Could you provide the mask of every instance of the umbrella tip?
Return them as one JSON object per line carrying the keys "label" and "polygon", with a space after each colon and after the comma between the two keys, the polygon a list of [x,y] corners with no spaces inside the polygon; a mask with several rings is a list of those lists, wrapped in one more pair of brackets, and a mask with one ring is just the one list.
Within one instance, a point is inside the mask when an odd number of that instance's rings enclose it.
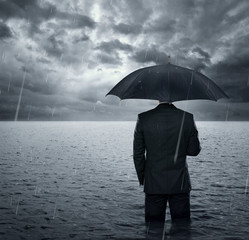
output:
{"label": "umbrella tip", "polygon": [[170,54],[168,57],[168,64],[170,64],[171,60]]}

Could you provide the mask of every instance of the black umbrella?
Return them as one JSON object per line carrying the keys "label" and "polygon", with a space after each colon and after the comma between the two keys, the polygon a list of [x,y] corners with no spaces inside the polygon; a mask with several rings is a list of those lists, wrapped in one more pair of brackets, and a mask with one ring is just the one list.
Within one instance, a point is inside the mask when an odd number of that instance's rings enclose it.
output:
{"label": "black umbrella", "polygon": [[215,101],[221,98],[229,98],[224,91],[211,80],[200,72],[168,63],[169,64],[151,66],[139,69],[131,73],[124,78],[109,91],[106,95],[115,95],[121,99],[151,99],[169,102],[184,100],[199,99],[207,99]]}

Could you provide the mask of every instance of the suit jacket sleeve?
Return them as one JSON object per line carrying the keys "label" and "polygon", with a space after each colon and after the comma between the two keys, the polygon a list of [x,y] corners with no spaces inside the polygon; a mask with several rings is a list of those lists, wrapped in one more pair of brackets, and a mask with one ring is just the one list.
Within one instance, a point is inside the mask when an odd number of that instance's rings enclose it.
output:
{"label": "suit jacket sleeve", "polygon": [[196,156],[200,153],[201,149],[200,143],[198,137],[198,131],[196,127],[196,125],[194,121],[193,115],[191,115],[191,131],[188,145],[187,150],[187,155],[192,156]]}
{"label": "suit jacket sleeve", "polygon": [[133,158],[136,171],[140,185],[143,185],[144,179],[145,161],[145,145],[143,132],[141,120],[139,116],[138,114],[138,116],[134,133],[133,148]]}

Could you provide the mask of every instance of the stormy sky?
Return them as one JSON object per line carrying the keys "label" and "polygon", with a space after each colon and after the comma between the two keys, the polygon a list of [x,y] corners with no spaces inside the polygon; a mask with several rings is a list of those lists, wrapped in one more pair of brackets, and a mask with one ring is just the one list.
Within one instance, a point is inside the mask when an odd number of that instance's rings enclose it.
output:
{"label": "stormy sky", "polygon": [[120,101],[118,97],[105,95],[113,86],[129,73],[139,68],[153,65],[166,63],[169,54],[173,63],[178,65],[195,69],[205,74],[216,82],[230,97],[229,101],[212,102],[207,100],[199,100],[184,102],[176,102],[175,106],[194,113],[196,120],[249,120],[249,16],[249,2],[237,0],[214,1],[198,0],[79,0],[68,1],[41,0],[0,0],[0,120],[136,120],[137,114],[155,107],[159,103],[155,100],[124,100]]}

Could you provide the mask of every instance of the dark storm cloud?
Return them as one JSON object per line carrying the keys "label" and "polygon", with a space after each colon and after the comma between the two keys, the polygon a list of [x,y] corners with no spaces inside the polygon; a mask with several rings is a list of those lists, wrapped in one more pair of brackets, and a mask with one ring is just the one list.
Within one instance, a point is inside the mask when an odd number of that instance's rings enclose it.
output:
{"label": "dark storm cloud", "polygon": [[1,22],[0,22],[0,39],[8,38],[12,37],[12,34],[10,29],[5,23]]}
{"label": "dark storm cloud", "polygon": [[37,1],[35,0],[9,0],[11,1],[6,0],[2,0],[0,3],[0,17],[6,19],[13,17],[22,18],[26,17],[25,16],[25,12],[27,8],[37,6]]}
{"label": "dark storm cloud", "polygon": [[73,39],[73,43],[77,43],[86,41],[90,40],[89,36],[84,33],[80,34],[82,35],[76,37]]}
{"label": "dark storm cloud", "polygon": [[56,57],[61,57],[61,55],[62,55],[64,51],[64,47],[65,45],[63,41],[61,40],[57,40],[55,35],[51,35],[47,40],[44,46],[44,48],[49,55],[52,55]]}
{"label": "dark storm cloud", "polygon": [[56,17],[60,19],[65,20],[66,22],[64,25],[64,27],[73,29],[78,28],[82,28],[87,27],[91,29],[95,28],[96,26],[96,22],[95,22],[89,17],[85,15],[75,14],[77,13],[72,14],[64,12],[61,12],[57,10],[55,14],[55,18]]}
{"label": "dark storm cloud", "polygon": [[163,22],[161,18],[160,18],[156,20],[148,23],[144,30],[147,33],[154,33],[158,34],[165,33],[163,34],[169,33],[167,34],[172,33],[176,30],[175,28],[176,20],[172,19],[170,20],[164,21]]}
{"label": "dark storm cloud", "polygon": [[39,6],[38,1],[34,0],[35,1],[29,0],[13,0],[11,1],[1,1],[0,4],[0,18],[1,18],[5,20],[13,18],[24,19],[25,19],[30,23],[29,28],[29,32],[32,36],[35,33],[40,32],[39,25],[44,19],[48,19],[52,17],[52,12],[55,11],[55,7],[53,5],[49,4],[45,7],[44,8]]}
{"label": "dark storm cloud", "polygon": [[[220,2],[216,1],[210,4],[206,1],[199,1],[196,6],[196,19],[194,22],[195,26],[199,29],[194,34],[197,39],[201,41],[210,41],[210,43],[214,43],[213,40],[217,41],[217,37],[222,36],[222,34],[226,34],[233,26],[238,24],[238,21],[230,21],[233,17],[229,17],[229,12],[234,10],[244,1],[224,1]],[[215,8],[215,13],[214,11]]]}
{"label": "dark storm cloud", "polygon": [[107,53],[110,53],[116,50],[121,50],[129,52],[133,50],[133,47],[129,44],[123,43],[118,40],[118,39],[114,39],[116,40],[105,42],[105,41],[100,43],[95,49],[99,49],[100,50]]}
{"label": "dark storm cloud", "polygon": [[210,69],[206,72],[209,72],[216,79],[221,83],[224,89],[232,99],[232,100],[236,101],[249,102],[249,54],[248,45],[249,39],[249,35],[238,37],[237,36],[236,41],[233,41],[224,53],[226,57],[222,61],[218,61],[218,62],[210,66]]}
{"label": "dark storm cloud", "polygon": [[215,72],[214,77],[219,80],[222,84],[223,88],[232,99],[232,100],[236,101],[249,102],[249,68],[248,70],[249,62],[249,53],[238,56],[236,57],[235,58],[232,54],[226,61],[218,62],[217,64],[213,65],[211,69]]}
{"label": "dark storm cloud", "polygon": [[[172,57],[172,62],[201,71],[206,73],[220,85],[234,101],[248,101],[248,58],[249,54],[247,44],[249,40],[246,31],[248,23],[246,20],[249,7],[246,1],[213,2],[211,5],[209,1],[164,1],[160,6],[162,10],[170,9],[169,14],[162,14],[159,12],[158,17],[147,23],[145,27],[145,31],[150,32],[154,32],[158,38],[159,45],[162,51],[171,53]],[[223,57],[221,61],[215,63],[211,60],[218,50]],[[146,62],[144,55],[144,51],[141,51],[135,59],[140,62]],[[149,61],[154,61],[155,57],[149,57]],[[174,39],[171,45],[167,43]],[[165,46],[162,42],[166,42]],[[223,53],[220,49],[224,49]],[[184,37],[180,36],[184,34]]]}
{"label": "dark storm cloud", "polygon": [[95,28],[96,24],[90,17],[76,13],[72,13],[59,11],[54,4],[47,3],[43,6],[40,5],[38,1],[34,0],[14,0],[10,1],[0,1],[0,18],[6,20],[11,18],[15,18],[26,19],[30,24],[29,28],[29,32],[32,36],[35,33],[41,33],[39,26],[43,21],[53,18],[61,20],[64,28],[71,28],[69,29],[82,28],[87,27],[91,29]]}
{"label": "dark storm cloud", "polygon": [[[142,63],[149,63],[153,62],[156,64],[164,64],[168,63],[168,56],[172,57],[171,58],[172,63],[177,64],[179,64],[174,61],[183,62],[185,62],[184,66],[192,68],[198,71],[199,71],[206,68],[207,64],[210,63],[210,57],[208,53],[199,47],[198,46],[188,50],[184,54],[179,57],[178,57],[176,52],[173,56],[170,53],[166,54],[166,52],[162,51],[159,50],[156,45],[152,45],[147,48],[143,49],[139,49],[130,57],[137,62]],[[191,54],[192,52],[194,56],[189,55],[187,54]]]}
{"label": "dark storm cloud", "polygon": [[199,47],[195,47],[192,51],[194,53],[195,53],[199,54],[200,58],[204,58],[206,60],[204,61],[210,62],[210,57],[209,53],[205,51]]}
{"label": "dark storm cloud", "polygon": [[97,59],[100,63],[105,64],[118,65],[122,65],[122,60],[119,55],[118,53],[114,53],[111,55],[107,53],[104,52],[102,53],[97,54]]}
{"label": "dark storm cloud", "polygon": [[30,95],[30,93],[35,93],[47,95],[52,95],[57,93],[58,91],[58,81],[54,80],[55,79],[47,81],[46,80],[46,79],[41,78],[41,74],[39,72],[35,72],[31,67],[27,68],[23,67],[16,73],[12,74],[9,72],[2,72],[0,75],[1,80],[0,83],[0,89],[2,90],[2,94],[6,96],[12,97],[16,97],[19,96],[23,78],[25,78],[24,85],[24,90],[26,91],[26,95]]}
{"label": "dark storm cloud", "polygon": [[149,48],[141,49],[137,50],[131,57],[131,59],[135,60],[136,62],[143,63],[147,63],[153,62],[157,64],[164,64],[168,62],[168,55],[165,53],[160,51],[155,47],[157,46],[150,46]]}
{"label": "dark storm cloud", "polygon": [[[148,4],[148,1],[138,0],[125,0],[127,1],[123,1],[124,6],[123,4],[124,9],[121,8],[124,12],[128,19],[132,19],[135,24],[139,23],[143,24],[145,21],[149,19],[149,17],[153,11],[151,7],[151,4]],[[117,1],[117,4],[119,4],[119,1]],[[153,4],[154,0],[153,2],[150,2]]]}
{"label": "dark storm cloud", "polygon": [[142,29],[142,26],[138,24],[132,24],[120,23],[116,25],[113,25],[113,29],[117,32],[119,33],[128,35],[129,34],[137,34],[141,33]]}
{"label": "dark storm cloud", "polygon": [[204,50],[200,47],[193,44],[193,46],[192,48],[184,49],[181,50],[181,53],[178,57],[178,52],[174,53],[173,57],[172,55],[173,62],[174,64],[184,66],[195,70],[201,72],[210,66],[211,63],[210,58],[211,58],[208,52]]}
{"label": "dark storm cloud", "polygon": [[99,100],[101,100],[103,102],[108,100],[109,99],[105,98],[105,95],[112,86],[112,84],[101,84],[97,85],[93,83],[90,83],[87,88],[81,88],[78,94],[79,99],[94,103],[95,103]]}
{"label": "dark storm cloud", "polygon": [[50,64],[51,62],[51,61],[43,57],[38,57],[36,60],[41,63],[46,64]]}

